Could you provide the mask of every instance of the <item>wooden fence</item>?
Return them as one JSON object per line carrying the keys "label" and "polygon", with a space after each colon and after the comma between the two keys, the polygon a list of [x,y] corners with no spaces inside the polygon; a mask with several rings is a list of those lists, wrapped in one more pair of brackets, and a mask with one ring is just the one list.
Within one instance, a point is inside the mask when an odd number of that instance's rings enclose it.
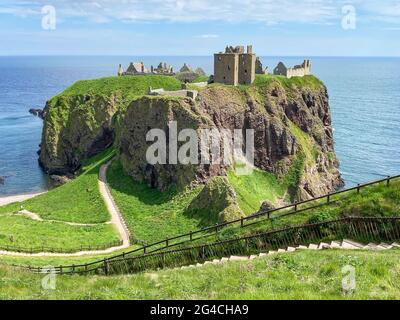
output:
{"label": "wooden fence", "polygon": [[[108,258],[104,260],[100,260],[85,264],[79,265],[62,266],[55,268],[60,271],[83,269],[87,272],[92,270],[94,266],[105,263],[109,264],[114,260],[122,259],[125,260],[129,258],[134,259],[139,256],[166,250],[186,244],[215,235],[224,227],[232,225],[236,225],[243,228],[265,221],[259,218],[273,219],[277,219],[309,210],[321,207],[332,203],[335,196],[344,194],[355,191],[359,194],[363,188],[384,183],[388,187],[392,181],[399,179],[400,175],[395,176],[389,176],[383,179],[377,180],[363,184],[359,184],[354,187],[345,189],[300,202],[296,202],[286,206],[269,210],[260,211],[249,216],[200,229],[187,233],[164,239],[150,244],[144,245],[139,248],[122,253]],[[307,205],[307,207],[302,206]]]}
{"label": "wooden fence", "polygon": [[[243,237],[207,244],[153,253],[149,253],[134,257],[126,257],[115,259],[107,259],[86,264],[55,267],[53,271],[58,274],[100,274],[105,275],[141,272],[147,270],[156,270],[160,268],[180,266],[203,262],[233,255],[249,255],[290,246],[305,245],[325,241],[340,240],[348,238],[362,243],[375,242],[391,242],[400,240],[400,217],[348,217],[339,219],[312,224],[300,225]],[[46,273],[49,271],[38,267],[18,267],[37,273]]]}

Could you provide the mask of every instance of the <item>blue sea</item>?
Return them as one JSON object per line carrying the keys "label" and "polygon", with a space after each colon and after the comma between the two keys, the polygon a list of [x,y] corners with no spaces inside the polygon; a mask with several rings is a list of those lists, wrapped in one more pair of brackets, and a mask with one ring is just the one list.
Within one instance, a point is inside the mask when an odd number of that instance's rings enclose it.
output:
{"label": "blue sea", "polygon": [[[314,74],[324,81],[329,91],[335,139],[335,148],[341,163],[340,168],[347,186],[400,173],[400,58],[333,58],[313,57],[312,61]],[[201,67],[208,73],[212,73],[212,56],[208,57],[0,57],[0,176],[6,176],[5,184],[0,186],[0,195],[9,195],[42,191],[48,188],[49,180],[39,167],[37,161],[37,152],[41,138],[42,121],[28,113],[29,108],[43,108],[47,100],[80,79],[89,79],[115,75],[120,62],[126,67],[130,61],[144,61],[146,65],[155,65],[162,61],[170,63],[177,69],[185,62],[194,67]],[[293,65],[302,62],[303,57],[262,57],[263,65],[268,65],[270,70],[280,61]]]}

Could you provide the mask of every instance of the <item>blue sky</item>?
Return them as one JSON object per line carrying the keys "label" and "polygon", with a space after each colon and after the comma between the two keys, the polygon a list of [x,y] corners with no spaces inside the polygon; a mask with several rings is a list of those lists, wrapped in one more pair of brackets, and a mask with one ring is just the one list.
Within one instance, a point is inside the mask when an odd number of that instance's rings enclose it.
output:
{"label": "blue sky", "polygon": [[[80,0],[26,0],[18,1],[0,0],[0,55],[184,55],[207,55],[224,49],[226,44],[253,44],[257,55],[283,56],[400,56],[400,0],[355,0],[351,1],[331,0],[220,0]],[[55,30],[43,29],[43,21],[55,22]],[[42,11],[44,6],[52,6],[55,10],[55,15],[49,15],[47,8]]]}

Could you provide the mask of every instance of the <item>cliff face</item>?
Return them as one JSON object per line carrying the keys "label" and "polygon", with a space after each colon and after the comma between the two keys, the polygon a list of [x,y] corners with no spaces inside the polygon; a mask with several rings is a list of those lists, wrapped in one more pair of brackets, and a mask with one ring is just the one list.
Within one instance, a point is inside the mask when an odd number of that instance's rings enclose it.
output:
{"label": "cliff face", "polygon": [[333,147],[331,120],[327,92],[324,85],[312,77],[309,83],[301,83],[273,81],[240,88],[217,85],[210,86],[200,92],[196,101],[189,99],[174,99],[163,97],[144,97],[131,104],[128,108],[118,135],[119,147],[122,163],[127,173],[140,181],[146,181],[149,185],[162,189],[172,183],[183,187],[194,181],[205,182],[209,177],[226,174],[226,168],[223,164],[215,165],[149,165],[146,160],[146,151],[153,142],[146,142],[146,134],[149,129],[158,128],[168,133],[168,123],[175,120],[178,124],[178,129],[192,128],[198,131],[205,128],[230,129],[255,129],[255,166],[274,174],[287,183],[292,200],[296,198],[303,199],[320,195],[333,190],[341,184],[340,174],[337,168],[338,164]]}
{"label": "cliff face", "polygon": [[112,126],[112,120],[114,115],[118,108],[119,97],[116,95],[106,97],[89,94],[87,95],[82,95],[62,97],[56,97],[48,102],[44,110],[45,114],[44,124],[39,161],[43,168],[50,174],[63,174],[72,173],[79,168],[83,160],[104,150],[114,142],[114,130]]}
{"label": "cliff face", "polygon": [[[146,142],[146,135],[150,129],[160,129],[167,133],[167,149],[168,147],[168,124],[176,120],[178,133],[183,129],[193,129],[198,132],[202,129],[255,129],[255,166],[276,176],[287,190],[290,200],[314,197],[335,189],[342,183],[338,169],[338,163],[334,151],[331,121],[327,90],[321,82],[312,76],[288,79],[270,76],[257,77],[255,85],[234,87],[214,84],[200,90],[197,100],[162,96],[154,97],[144,96],[147,84],[171,90],[177,89],[178,84],[167,78],[126,77],[113,79],[112,81],[126,81],[132,93],[128,100],[124,90],[111,90],[105,95],[98,94],[82,87],[77,93],[54,97],[46,106],[40,160],[43,167],[50,173],[62,174],[75,171],[81,164],[84,159],[101,151],[113,143],[119,152],[121,162],[126,173],[138,181],[144,181],[150,186],[164,190],[171,184],[176,184],[180,189],[194,183],[205,183],[213,176],[225,176],[228,168],[223,164],[204,165],[160,164],[150,165],[146,159],[147,148],[155,142]],[[108,80],[104,84],[104,88],[109,88]],[[185,143],[180,141],[179,146]]]}

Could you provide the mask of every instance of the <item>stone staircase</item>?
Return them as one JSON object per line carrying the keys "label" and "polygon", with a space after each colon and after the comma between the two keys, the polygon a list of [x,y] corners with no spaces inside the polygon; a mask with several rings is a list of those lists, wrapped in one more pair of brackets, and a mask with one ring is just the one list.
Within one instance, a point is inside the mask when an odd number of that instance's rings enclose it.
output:
{"label": "stone staircase", "polygon": [[225,257],[221,259],[215,259],[211,261],[207,261],[203,263],[199,263],[187,266],[178,267],[173,269],[184,269],[201,267],[205,265],[217,265],[225,263],[231,261],[247,261],[277,254],[284,253],[289,253],[294,252],[300,250],[316,250],[331,249],[354,250],[386,250],[394,248],[400,248],[400,244],[395,242],[391,244],[383,243],[376,244],[374,243],[370,243],[366,245],[350,240],[345,239],[341,241],[334,241],[327,243],[322,242],[318,244],[310,244],[307,246],[301,245],[294,247],[288,247],[285,249],[279,249],[275,251],[270,251],[256,255],[246,256],[235,256]]}

